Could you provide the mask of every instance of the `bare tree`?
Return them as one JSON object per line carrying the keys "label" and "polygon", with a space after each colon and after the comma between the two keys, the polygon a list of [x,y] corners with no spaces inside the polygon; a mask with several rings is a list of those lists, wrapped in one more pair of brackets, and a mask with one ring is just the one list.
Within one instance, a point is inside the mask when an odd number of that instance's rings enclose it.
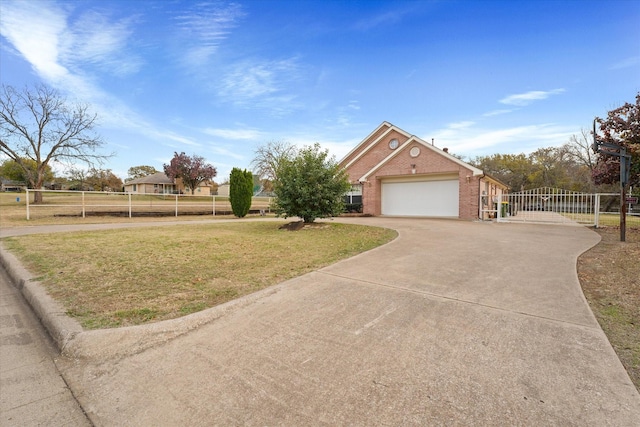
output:
{"label": "bare tree", "polygon": [[591,148],[591,143],[592,139],[591,132],[582,128],[580,135],[573,135],[569,138],[569,142],[563,146],[571,157],[572,160],[581,165],[587,167],[589,171],[593,171],[597,159]]}
{"label": "bare tree", "polygon": [[283,160],[292,158],[297,152],[297,148],[288,142],[284,141],[270,141],[265,145],[258,147],[255,152],[255,156],[252,162],[254,173],[264,181],[270,181],[272,182],[276,180],[276,171]]}
{"label": "bare tree", "polygon": [[[47,169],[54,162],[68,163],[72,164],[82,162],[92,165],[100,163],[109,156],[94,153],[105,142],[93,131],[96,125],[97,115],[91,114],[86,104],[69,105],[59,92],[45,85],[39,85],[32,89],[28,88],[20,91],[9,85],[2,85],[0,96],[0,152],[16,162],[24,170],[29,188],[39,189],[43,187]],[[42,202],[42,194],[39,192],[35,192],[34,202]],[[36,166],[35,171],[25,159],[33,160]]]}

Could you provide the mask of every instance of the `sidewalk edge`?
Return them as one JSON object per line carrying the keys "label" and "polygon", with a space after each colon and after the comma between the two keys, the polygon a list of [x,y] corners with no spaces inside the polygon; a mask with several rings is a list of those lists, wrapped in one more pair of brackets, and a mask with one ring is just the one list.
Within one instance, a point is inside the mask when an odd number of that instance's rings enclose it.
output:
{"label": "sidewalk edge", "polygon": [[0,265],[7,273],[13,286],[19,290],[52,339],[59,351],[62,352],[68,343],[72,340],[79,334],[83,332],[83,329],[77,321],[67,316],[64,308],[48,294],[40,282],[34,279],[32,274],[25,269],[17,258],[7,250],[0,241]]}

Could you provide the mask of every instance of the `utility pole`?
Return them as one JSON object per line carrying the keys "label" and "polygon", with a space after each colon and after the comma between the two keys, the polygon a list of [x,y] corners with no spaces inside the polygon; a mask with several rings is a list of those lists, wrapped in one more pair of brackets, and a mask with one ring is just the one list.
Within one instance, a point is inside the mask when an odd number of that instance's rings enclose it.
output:
{"label": "utility pole", "polygon": [[620,184],[621,188],[620,197],[620,242],[626,242],[626,188],[629,178],[631,162],[631,155],[627,154],[626,147],[616,144],[602,142],[597,140],[596,125],[597,118],[593,120],[593,135],[594,141],[592,147],[593,153],[619,157],[620,161]]}

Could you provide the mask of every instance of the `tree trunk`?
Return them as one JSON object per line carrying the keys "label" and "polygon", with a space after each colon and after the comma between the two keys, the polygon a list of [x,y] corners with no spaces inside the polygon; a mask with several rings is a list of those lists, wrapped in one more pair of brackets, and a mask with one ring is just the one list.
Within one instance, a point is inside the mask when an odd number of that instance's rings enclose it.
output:
{"label": "tree trunk", "polygon": [[43,202],[43,196],[41,191],[34,191],[34,197],[33,202],[34,204],[38,204]]}

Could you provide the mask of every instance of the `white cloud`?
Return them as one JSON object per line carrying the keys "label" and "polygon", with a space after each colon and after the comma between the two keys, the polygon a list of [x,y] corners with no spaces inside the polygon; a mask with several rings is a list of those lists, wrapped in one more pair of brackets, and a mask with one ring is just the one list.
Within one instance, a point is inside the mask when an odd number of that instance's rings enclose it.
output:
{"label": "white cloud", "polygon": [[234,151],[221,146],[215,145],[210,147],[210,151],[215,154],[230,157],[234,159],[241,160],[245,160],[245,157],[239,154],[238,154]]}
{"label": "white cloud", "polygon": [[482,115],[484,117],[490,117],[505,114],[507,114],[515,110],[511,109],[498,109],[500,110],[495,110],[487,112]]}
{"label": "white cloud", "polygon": [[193,7],[176,16],[177,25],[181,38],[184,42],[184,52],[183,61],[187,67],[199,67],[205,65],[217,50],[221,42],[227,38],[231,29],[235,27],[238,21],[244,14],[240,5],[234,3],[224,6],[219,3],[207,2],[195,3]]}
{"label": "white cloud", "polygon": [[297,96],[286,92],[291,82],[299,79],[299,65],[296,57],[283,60],[256,62],[243,61],[232,66],[230,70],[220,80],[218,88],[218,95],[223,99],[227,99],[237,106],[245,107],[250,106],[269,110],[272,115],[284,114],[297,107],[293,104]]}
{"label": "white cloud", "polygon": [[106,16],[93,11],[89,11],[80,16],[65,32],[61,38],[61,44],[62,49],[61,60],[66,63],[84,66],[91,64],[106,68],[119,75],[124,75],[135,73],[140,68],[142,61],[136,56],[129,54],[127,47],[133,32],[131,28],[132,18],[115,22],[109,21]]}
{"label": "white cloud", "polygon": [[357,21],[354,26],[356,30],[365,31],[380,27],[384,28],[386,27],[395,25],[399,23],[408,16],[415,13],[415,5],[409,4],[410,5],[403,4],[402,7],[367,16]]}
{"label": "white cloud", "polygon": [[208,135],[219,137],[226,139],[237,140],[255,140],[263,138],[262,132],[256,130],[248,129],[222,129],[206,128],[201,131]]}
{"label": "white cloud", "polygon": [[629,57],[617,62],[613,64],[608,68],[611,70],[616,70],[631,67],[640,64],[640,56],[632,56],[634,57]]}
{"label": "white cloud", "polygon": [[475,122],[471,121],[462,121],[460,122],[450,123],[447,127],[450,129],[464,129],[469,127],[475,124]]}
{"label": "white cloud", "polygon": [[349,100],[348,108],[354,110],[360,110],[359,102],[356,100],[351,100],[350,102]]}
{"label": "white cloud", "polygon": [[510,95],[500,100],[499,102],[507,105],[524,106],[528,105],[535,101],[545,99],[553,95],[559,94],[565,92],[565,89],[560,88],[547,91],[532,91],[520,94]]}
{"label": "white cloud", "polygon": [[69,71],[59,63],[60,57],[60,38],[66,30],[66,17],[63,11],[52,4],[33,1],[29,2],[16,2],[3,3],[0,18],[0,32],[29,63],[31,63],[36,72],[48,80],[59,81],[68,75]]}
{"label": "white cloud", "polygon": [[435,145],[439,147],[447,147],[456,154],[468,156],[494,154],[498,152],[503,153],[516,153],[532,151],[542,147],[558,146],[566,143],[571,135],[575,133],[574,128],[560,126],[553,124],[534,124],[496,129],[486,129],[470,127],[461,128],[449,127],[437,131],[431,136],[435,138]]}
{"label": "white cloud", "polygon": [[68,22],[71,11],[57,7],[54,2],[22,1],[3,3],[0,19],[0,32],[12,45],[18,54],[31,64],[34,70],[46,83],[62,92],[74,96],[70,101],[79,100],[83,103],[90,103],[92,111],[97,112],[100,125],[120,129],[129,129],[156,140],[191,146],[200,145],[187,137],[151,124],[119,99],[105,92],[95,83],[96,79],[87,72],[87,67],[97,65],[121,72],[130,72],[136,70],[136,59],[127,62],[122,53],[131,35],[128,25],[129,21],[109,22],[105,17],[93,12],[88,12],[81,16],[73,23]]}

